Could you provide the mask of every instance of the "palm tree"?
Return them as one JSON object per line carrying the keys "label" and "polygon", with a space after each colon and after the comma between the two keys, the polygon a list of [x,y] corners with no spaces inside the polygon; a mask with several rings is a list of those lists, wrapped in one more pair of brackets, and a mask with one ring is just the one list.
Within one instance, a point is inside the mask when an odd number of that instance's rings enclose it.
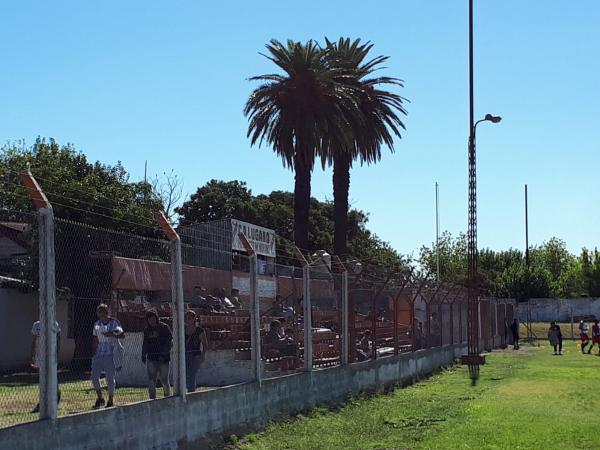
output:
{"label": "palm tree", "polygon": [[[406,99],[396,94],[381,88],[387,85],[403,87],[403,81],[396,78],[382,76],[378,77],[371,77],[389,57],[381,56],[366,60],[373,45],[369,42],[362,44],[358,38],[352,42],[348,38],[340,38],[336,43],[326,39],[327,49],[325,56],[330,67],[334,70],[336,81],[349,86],[358,110],[346,117],[351,129],[351,138],[345,137],[340,142],[337,135],[330,135],[325,143],[326,149],[321,152],[323,163],[333,164],[334,218],[334,253],[338,255],[347,255],[348,210],[348,201],[350,182],[350,170],[354,161],[358,159],[362,165],[378,162],[381,158],[381,148],[384,144],[394,153],[393,137],[401,138],[400,129],[406,129],[398,115],[406,113],[403,103]],[[345,107],[344,111],[351,110]]]}
{"label": "palm tree", "polygon": [[352,88],[340,81],[344,79],[326,58],[327,51],[310,39],[306,44],[289,40],[286,45],[272,39],[266,46],[269,54],[263,55],[282,70],[284,74],[269,74],[252,77],[250,81],[259,81],[264,83],[252,91],[243,111],[249,119],[248,135],[252,145],[267,142],[282,159],[284,166],[295,170],[294,203],[294,239],[297,246],[303,249],[309,249],[309,229],[308,224],[311,187],[311,176],[316,156],[322,156],[323,136],[336,136],[336,142],[350,144],[350,131],[346,118],[352,114],[342,112],[343,106],[353,103]]}

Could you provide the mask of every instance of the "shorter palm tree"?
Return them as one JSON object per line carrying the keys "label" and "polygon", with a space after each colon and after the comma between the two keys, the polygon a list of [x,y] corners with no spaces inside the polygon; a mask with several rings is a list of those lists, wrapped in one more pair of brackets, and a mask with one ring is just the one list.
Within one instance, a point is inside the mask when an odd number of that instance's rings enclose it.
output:
{"label": "shorter palm tree", "polygon": [[[402,80],[385,76],[371,77],[389,57],[379,56],[367,61],[367,56],[373,45],[369,42],[363,43],[358,39],[352,41],[348,38],[340,38],[336,43],[326,39],[326,58],[339,83],[346,85],[350,90],[352,97],[351,103],[345,98],[344,112],[352,111],[346,117],[351,134],[339,140],[339,134],[329,135],[326,141],[326,151],[322,151],[323,163],[333,164],[334,218],[334,253],[338,255],[348,254],[347,245],[350,175],[350,170],[354,161],[359,160],[361,164],[370,164],[380,161],[382,144],[386,146],[394,153],[394,136],[401,138],[400,130],[406,128],[398,115],[406,113],[403,102],[407,100],[397,94],[384,90],[382,86],[394,86],[403,87]],[[350,109],[353,104],[355,109]]]}

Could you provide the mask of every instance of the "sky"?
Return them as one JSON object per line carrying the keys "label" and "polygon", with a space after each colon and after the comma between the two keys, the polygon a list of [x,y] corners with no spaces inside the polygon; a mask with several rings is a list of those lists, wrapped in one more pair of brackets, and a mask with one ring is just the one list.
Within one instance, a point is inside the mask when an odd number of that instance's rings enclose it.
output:
{"label": "sky", "polygon": [[[350,197],[352,206],[370,213],[369,227],[400,252],[417,256],[420,247],[435,240],[435,181],[440,184],[440,228],[456,234],[467,230],[468,67],[468,0],[383,0],[375,4],[363,1],[251,1],[210,2],[192,1],[34,1],[4,2],[1,10],[0,47],[4,67],[0,71],[0,143],[21,140],[31,144],[37,136],[53,137],[60,143],[71,143],[91,159],[113,164],[120,160],[136,181],[143,178],[146,159],[149,176],[173,170],[183,179],[188,195],[210,179],[245,180],[255,194],[293,189],[293,174],[285,169],[269,147],[251,147],[246,135],[247,120],[241,111],[254,85],[247,78],[276,70],[260,53],[271,38],[300,40],[348,37],[372,41],[374,55],[388,55],[385,74],[405,80],[405,87],[396,91],[408,99],[405,133],[395,143],[395,154],[385,150],[381,163],[352,170]],[[491,113],[503,116],[501,124],[482,123],[478,128],[478,226],[479,248],[524,248],[524,184],[528,183],[530,244],[537,245],[554,236],[564,239],[571,251],[598,246],[600,138],[600,3],[596,0],[563,1],[475,0],[475,116]],[[331,170],[315,169],[311,191],[319,200],[332,199]]]}

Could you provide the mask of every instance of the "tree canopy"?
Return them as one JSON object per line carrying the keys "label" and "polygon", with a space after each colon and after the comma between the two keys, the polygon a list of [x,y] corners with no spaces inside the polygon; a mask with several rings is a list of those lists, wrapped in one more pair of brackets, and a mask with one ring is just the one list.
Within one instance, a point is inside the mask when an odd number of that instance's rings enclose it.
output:
{"label": "tree canopy", "polygon": [[[232,181],[211,180],[195,192],[177,211],[180,216],[180,223],[184,225],[194,222],[201,222],[233,218],[276,230],[279,239],[278,246],[282,249],[287,249],[293,240],[294,211],[293,206],[293,192],[274,191],[269,194],[254,195],[245,182],[236,180]],[[403,265],[408,261],[367,228],[368,214],[352,208],[349,212],[349,252],[356,258],[390,266]],[[331,252],[333,245],[333,203],[323,202],[311,197],[311,206],[309,218],[309,251],[324,250]]]}
{"label": "tree canopy", "polygon": [[[600,254],[597,249],[590,251],[584,247],[579,256],[571,254],[567,249],[564,241],[554,237],[541,245],[529,248],[530,263],[528,268],[523,252],[515,249],[496,251],[489,249],[479,250],[479,265],[480,285],[486,294],[498,297],[513,298],[520,300],[531,298],[561,298],[585,296],[595,297],[600,296]],[[441,281],[465,284],[467,276],[467,250],[466,237],[463,233],[454,238],[450,233],[446,232],[441,235],[439,244]],[[435,274],[437,261],[436,245],[421,247],[420,256],[420,263],[427,270]]]}
{"label": "tree canopy", "polygon": [[10,143],[0,149],[0,207],[6,214],[33,211],[33,205],[24,187],[20,184],[19,175],[29,167],[51,202],[56,216],[61,218],[138,234],[149,234],[147,227],[155,227],[152,212],[163,208],[162,202],[149,183],[130,181],[129,175],[120,162],[113,166],[103,164],[99,162],[91,163],[82,152],[78,151],[70,144],[60,145],[53,139],[38,138],[33,146],[26,146],[21,143]]}

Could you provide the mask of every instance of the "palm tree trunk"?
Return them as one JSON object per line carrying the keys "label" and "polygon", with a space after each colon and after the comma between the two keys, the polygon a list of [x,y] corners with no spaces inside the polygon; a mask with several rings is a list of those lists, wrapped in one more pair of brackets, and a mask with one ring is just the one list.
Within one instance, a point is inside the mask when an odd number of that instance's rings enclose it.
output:
{"label": "palm tree trunk", "polygon": [[309,216],[311,189],[311,169],[303,158],[295,157],[295,175],[294,198],[294,241],[297,247],[301,249],[309,249]]}
{"label": "palm tree trunk", "polygon": [[334,156],[333,175],[334,216],[334,253],[339,256],[343,255],[347,255],[348,213],[349,205],[348,201],[350,182],[350,159],[344,151]]}

